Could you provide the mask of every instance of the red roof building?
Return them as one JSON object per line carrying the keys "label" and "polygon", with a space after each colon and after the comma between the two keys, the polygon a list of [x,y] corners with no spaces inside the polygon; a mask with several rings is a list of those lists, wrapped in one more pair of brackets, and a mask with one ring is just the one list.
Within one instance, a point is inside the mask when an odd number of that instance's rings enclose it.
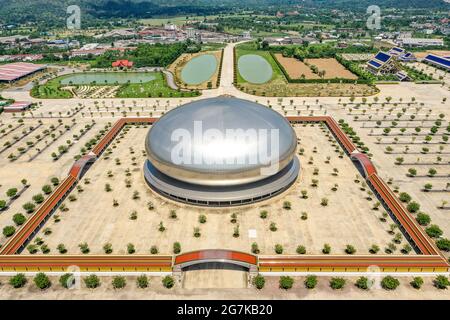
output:
{"label": "red roof building", "polygon": [[118,60],[112,63],[112,65],[113,68],[131,68],[133,67],[133,63],[132,61],[124,60]]}

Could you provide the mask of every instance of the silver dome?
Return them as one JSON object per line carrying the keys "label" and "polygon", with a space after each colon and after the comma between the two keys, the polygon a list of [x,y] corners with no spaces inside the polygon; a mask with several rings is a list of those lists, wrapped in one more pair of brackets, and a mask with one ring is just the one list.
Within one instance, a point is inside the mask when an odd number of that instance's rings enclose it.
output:
{"label": "silver dome", "polygon": [[[160,118],[151,128],[146,138],[146,148],[149,161],[160,171],[173,178],[187,183],[212,186],[229,186],[249,183],[261,180],[280,171],[288,165],[294,157],[297,142],[295,133],[287,120],[279,114],[271,109],[256,103],[231,97],[219,97],[192,102],[172,110]],[[193,139],[184,140],[184,149],[189,151],[191,161],[184,161],[174,160],[174,148],[180,145],[180,140],[174,140],[174,132],[189,134]],[[267,132],[265,139],[258,135],[258,140],[251,135],[238,139],[227,134],[232,130],[241,130],[241,132]],[[202,132],[212,129],[218,134],[213,140],[195,139],[196,129],[200,122]],[[276,145],[272,143],[270,131],[277,128],[278,140]],[[261,143],[267,142],[266,160],[261,159]],[[276,171],[269,174],[263,170],[269,166],[268,159],[271,165],[277,167]],[[201,161],[193,159],[196,154],[201,154]],[[244,159],[247,161],[233,161],[229,159]]]}

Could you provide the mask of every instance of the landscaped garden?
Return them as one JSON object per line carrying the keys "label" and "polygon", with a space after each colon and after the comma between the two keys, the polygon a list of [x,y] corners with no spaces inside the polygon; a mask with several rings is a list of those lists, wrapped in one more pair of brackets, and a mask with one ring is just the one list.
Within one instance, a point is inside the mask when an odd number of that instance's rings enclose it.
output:
{"label": "landscaped garden", "polygon": [[161,97],[188,97],[200,94],[194,91],[184,91],[171,89],[167,84],[165,77],[161,72],[86,72],[66,75],[52,79],[42,85],[35,85],[31,91],[31,95],[36,98],[47,99],[63,99],[75,97],[78,98],[115,98],[113,97],[128,98]]}
{"label": "landscaped garden", "polygon": [[[262,48],[258,42],[239,44],[235,50],[235,84],[241,90],[250,94],[264,96],[365,96],[374,94],[379,91],[367,79],[362,79],[348,70],[334,58],[319,58],[303,62],[296,57],[282,51],[277,47],[270,47]],[[310,54],[313,59],[317,56]]]}

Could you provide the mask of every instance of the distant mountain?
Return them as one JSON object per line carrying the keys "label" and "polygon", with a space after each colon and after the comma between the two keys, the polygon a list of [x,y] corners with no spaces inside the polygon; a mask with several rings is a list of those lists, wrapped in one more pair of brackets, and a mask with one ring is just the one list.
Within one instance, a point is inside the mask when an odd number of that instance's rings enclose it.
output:
{"label": "distant mountain", "polygon": [[80,6],[85,19],[117,17],[123,18],[186,15],[191,15],[195,14],[202,15],[224,12],[234,9],[258,9],[277,6],[283,8],[295,5],[301,5],[306,7],[327,8],[335,8],[351,10],[362,10],[375,3],[382,8],[440,8],[450,10],[450,4],[443,0],[315,0],[0,0],[1,15],[0,22],[5,23],[21,23],[31,21],[42,21],[43,25],[55,23],[64,23],[66,15],[66,9],[69,4],[76,4]]}

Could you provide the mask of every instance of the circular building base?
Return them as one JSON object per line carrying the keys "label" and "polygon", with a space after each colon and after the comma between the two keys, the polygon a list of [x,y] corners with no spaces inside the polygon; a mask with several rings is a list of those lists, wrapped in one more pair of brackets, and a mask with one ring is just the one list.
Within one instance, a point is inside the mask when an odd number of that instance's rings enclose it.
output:
{"label": "circular building base", "polygon": [[248,204],[264,200],[279,194],[289,188],[295,182],[300,170],[300,164],[296,156],[292,161],[282,170],[276,174],[265,179],[256,182],[234,186],[205,186],[187,183],[170,177],[166,175],[157,169],[147,160],[144,165],[144,177],[151,188],[155,191],[167,197],[180,202],[203,206],[217,206],[222,207]]}

